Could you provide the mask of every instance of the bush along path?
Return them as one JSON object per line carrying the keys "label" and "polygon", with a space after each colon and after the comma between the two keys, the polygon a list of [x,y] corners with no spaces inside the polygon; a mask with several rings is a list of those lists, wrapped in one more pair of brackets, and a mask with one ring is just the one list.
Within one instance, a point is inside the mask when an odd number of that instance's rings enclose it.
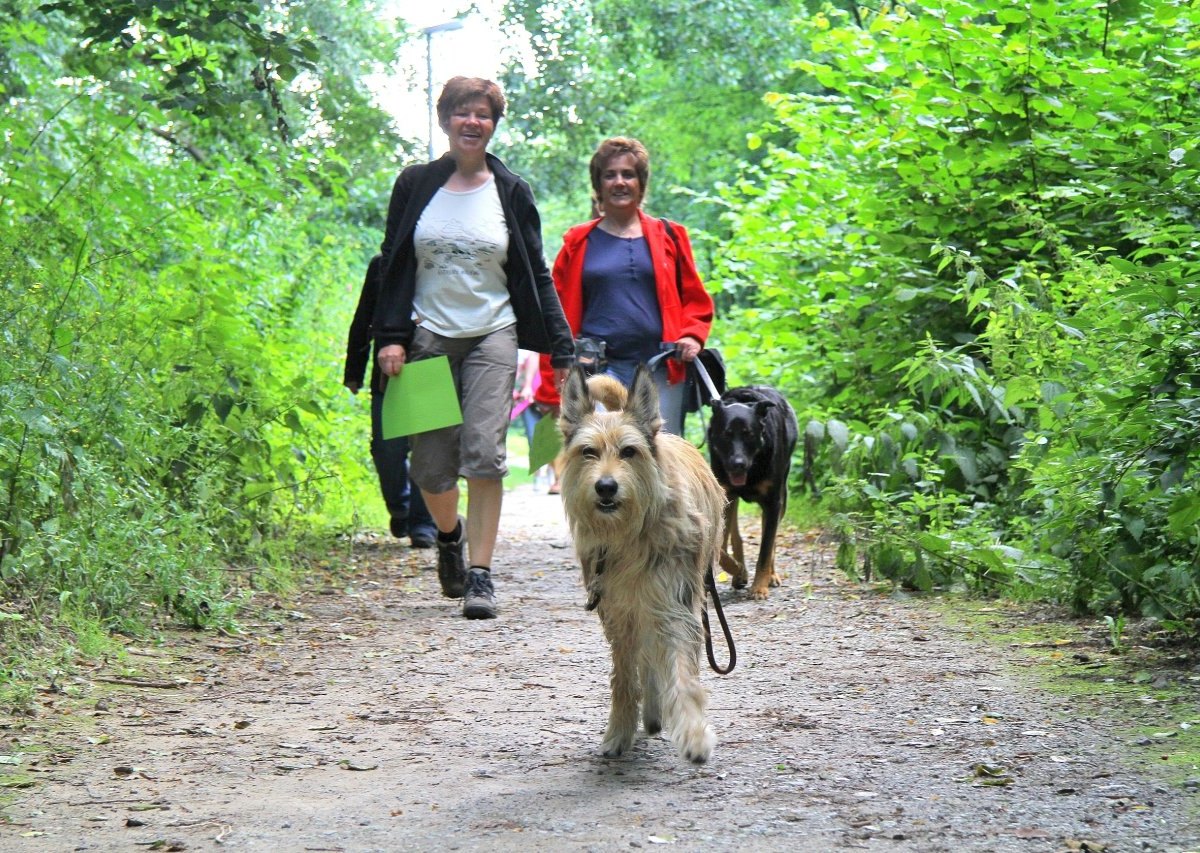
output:
{"label": "bush along path", "polygon": [[804,537],[786,530],[778,553],[785,583],[764,603],[721,589],[738,650],[738,667],[727,677],[705,671],[718,747],[704,767],[683,763],[663,736],[643,737],[627,757],[608,761],[597,754],[608,705],[608,652],[594,614],[587,612],[558,498],[521,489],[508,495],[496,568],[500,617],[471,623],[440,595],[430,553],[370,535],[357,538],[302,598],[246,625],[242,637],[181,634],[156,647],[129,646],[120,661],[74,682],[66,693],[45,694],[37,717],[4,720],[0,847],[7,851],[144,850],[394,851],[399,850],[625,850],[661,846],[679,850],[812,851],[1184,851],[1200,849],[1195,735],[1197,670],[1156,670],[1150,683],[1104,675],[1106,650],[1078,639],[984,641],[973,626],[1002,619],[1000,608],[970,601],[947,608],[850,583],[834,574],[831,557]]}

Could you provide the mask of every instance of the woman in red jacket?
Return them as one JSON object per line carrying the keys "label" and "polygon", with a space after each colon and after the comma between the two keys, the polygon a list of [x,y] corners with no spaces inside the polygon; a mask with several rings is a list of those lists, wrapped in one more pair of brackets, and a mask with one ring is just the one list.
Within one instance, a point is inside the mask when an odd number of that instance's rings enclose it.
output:
{"label": "woman in red jacket", "polygon": [[[692,361],[704,346],[713,320],[713,303],[697,273],[686,228],[645,214],[641,209],[649,179],[649,155],[638,139],[615,137],[602,141],[590,161],[590,177],[599,218],[568,229],[551,274],[575,341],[604,341],[605,372],[630,385],[638,363],[648,363],[663,351],[662,343],[673,344],[676,358],[659,359],[655,370],[665,431],[682,434],[686,370],[684,362]],[[536,398],[544,410],[557,408],[559,399],[548,357],[542,360],[543,380]]]}

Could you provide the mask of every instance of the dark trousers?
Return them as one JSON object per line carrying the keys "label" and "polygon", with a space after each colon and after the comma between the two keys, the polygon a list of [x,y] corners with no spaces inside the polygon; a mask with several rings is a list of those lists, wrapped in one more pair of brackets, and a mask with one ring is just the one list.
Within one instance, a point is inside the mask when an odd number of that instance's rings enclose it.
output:
{"label": "dark trousers", "polygon": [[405,436],[385,440],[382,436],[382,416],[383,394],[372,394],[371,441],[370,450],[380,483],[381,493],[392,520],[405,520],[409,531],[424,529],[431,532],[436,530],[436,526],[425,504],[419,488],[410,480],[408,470],[409,438]]}

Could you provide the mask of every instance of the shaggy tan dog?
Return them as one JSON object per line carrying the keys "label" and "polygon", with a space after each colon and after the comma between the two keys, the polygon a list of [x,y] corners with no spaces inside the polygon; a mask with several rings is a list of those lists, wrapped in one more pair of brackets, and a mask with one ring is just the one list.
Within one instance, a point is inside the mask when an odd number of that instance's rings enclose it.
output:
{"label": "shaggy tan dog", "polygon": [[706,719],[707,694],[699,679],[705,573],[715,564],[721,543],[725,496],[702,454],[679,436],[662,433],[657,390],[650,372],[640,367],[628,393],[620,383],[606,375],[587,379],[578,367],[571,372],[563,390],[559,426],[564,438],[562,497],[588,593],[588,609],[596,609],[612,651],[611,710],[601,752],[610,758],[629,750],[637,733],[639,702],[646,731],[652,735],[666,728],[681,757],[698,764],[707,761],[717,741]]}

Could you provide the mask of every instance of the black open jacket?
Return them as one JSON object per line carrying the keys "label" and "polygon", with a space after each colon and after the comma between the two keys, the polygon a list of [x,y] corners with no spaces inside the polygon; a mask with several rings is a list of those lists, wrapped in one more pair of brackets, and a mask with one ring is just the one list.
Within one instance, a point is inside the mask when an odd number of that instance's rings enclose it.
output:
{"label": "black open jacket", "polygon": [[[486,159],[494,176],[510,237],[508,257],[505,267],[509,294],[516,320],[518,347],[550,355],[553,367],[569,367],[573,358],[573,340],[543,255],[540,219],[530,186],[489,152]],[[392,343],[409,347],[416,327],[412,317],[416,278],[416,262],[413,235],[422,211],[455,170],[455,161],[447,154],[435,161],[405,168],[394,183],[382,246],[383,270],[372,323],[375,351]]]}

